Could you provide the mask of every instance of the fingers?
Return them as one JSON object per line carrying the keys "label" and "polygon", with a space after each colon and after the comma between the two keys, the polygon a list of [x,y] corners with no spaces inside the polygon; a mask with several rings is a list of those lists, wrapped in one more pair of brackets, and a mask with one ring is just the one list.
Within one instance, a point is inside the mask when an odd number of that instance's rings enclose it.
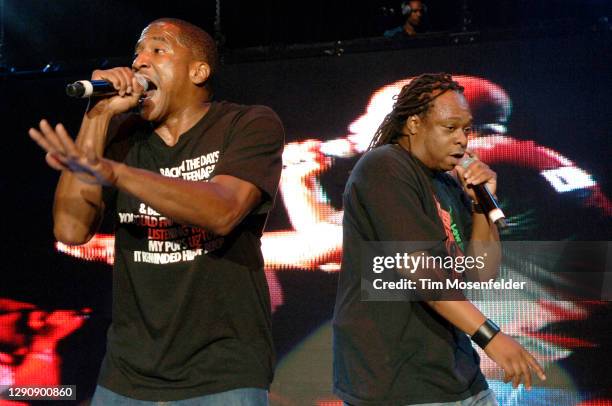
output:
{"label": "fingers", "polygon": [[82,151],[78,148],[62,124],[58,124],[54,129],[46,120],[41,120],[39,129],[31,128],[28,132],[31,138],[43,149],[47,152],[45,159],[48,164],[54,169],[62,171],[67,170],[77,175],[80,180],[87,183],[96,184],[112,185],[116,180],[116,175],[113,171],[113,166],[99,157],[92,146],[85,145]]}
{"label": "fingers", "polygon": [[81,154],[80,153],[75,144],[63,125],[64,124],[58,123],[55,128],[54,134],[62,145],[66,154],[70,157],[75,157]]}
{"label": "fingers", "polygon": [[532,355],[528,353],[526,359],[527,362],[530,367],[537,375],[542,381],[546,380],[546,376],[542,367]]}
{"label": "fingers", "polygon": [[60,171],[69,169],[62,161],[62,160],[58,158],[55,154],[49,152],[45,155],[45,159],[48,165],[54,169],[58,170]]}
{"label": "fingers", "polygon": [[512,362],[503,367],[504,373],[504,383],[512,382],[512,386],[516,389],[522,382],[527,390],[531,390],[533,381],[531,374],[533,370],[542,381],[547,380],[543,369],[531,354],[524,350],[521,359]]}
{"label": "fingers", "polygon": [[521,382],[521,378],[522,372],[521,374],[520,366],[517,364],[513,364],[513,372],[514,370],[512,381],[512,385],[514,389],[518,388]]}
{"label": "fingers", "polygon": [[30,128],[28,132],[28,133],[33,140],[43,149],[49,153],[55,153],[57,152],[55,147],[47,140],[41,132],[34,128]]}
{"label": "fingers", "polygon": [[64,140],[61,140],[56,132],[47,121],[43,119],[40,123],[39,126],[40,129],[45,138],[53,148],[53,151],[49,151],[58,154],[69,155],[64,144]]}
{"label": "fingers", "polygon": [[513,379],[514,375],[513,371],[511,369],[505,368],[504,369],[504,375],[503,382],[506,383],[510,382]]}
{"label": "fingers", "polygon": [[82,155],[76,146],[63,125],[59,123],[54,129],[44,118],[39,124],[39,129],[34,128],[30,128],[28,132],[30,136],[41,148],[47,152],[45,159],[48,164],[54,169],[59,170],[63,170],[70,169],[70,163],[78,158]]}
{"label": "fingers", "polygon": [[134,88],[133,82],[134,74],[130,68],[124,67],[115,68],[106,70],[95,70],[92,75],[92,80],[105,80],[113,84],[114,87],[117,91],[119,96],[123,96],[127,94],[131,94]]}
{"label": "fingers", "polygon": [[465,151],[468,156],[475,159],[476,160],[480,160],[479,156],[471,149],[469,148],[467,148],[466,151]]}
{"label": "fingers", "polygon": [[469,166],[463,174],[463,178],[467,184],[477,185],[496,178],[495,172],[490,169],[486,164],[481,161],[474,161]]}
{"label": "fingers", "polygon": [[522,360],[519,365],[521,373],[523,376],[523,383],[526,389],[530,390],[532,385],[532,381],[531,372],[525,360]]}
{"label": "fingers", "polygon": [[56,127],[59,131],[54,130],[47,121],[43,119],[39,124],[39,130],[31,127],[28,132],[31,138],[42,148],[49,153],[57,155],[70,155],[76,153],[76,148],[72,140],[63,126],[60,124]]}

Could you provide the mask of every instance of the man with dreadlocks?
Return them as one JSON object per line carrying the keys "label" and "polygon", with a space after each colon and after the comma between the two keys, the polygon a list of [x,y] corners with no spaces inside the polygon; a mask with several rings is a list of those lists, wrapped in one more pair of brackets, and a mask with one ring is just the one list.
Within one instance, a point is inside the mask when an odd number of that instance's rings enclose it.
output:
{"label": "man with dreadlocks", "polygon": [[[512,381],[515,388],[522,382],[529,390],[532,370],[545,380],[542,368],[530,354],[514,340],[502,332],[459,292],[452,292],[461,300],[443,300],[420,296],[421,301],[362,301],[360,289],[364,264],[362,259],[364,242],[381,241],[419,241],[419,250],[407,253],[413,256],[465,253],[474,256],[482,252],[472,242],[477,241],[488,245],[485,271],[495,273],[500,261],[499,236],[496,228],[478,208],[477,199],[470,186],[485,183],[493,194],[496,189],[496,174],[484,163],[476,159],[465,169],[458,165],[464,155],[471,155],[467,149],[467,138],[472,118],[462,87],[447,74],[423,74],[403,87],[393,107],[377,131],[368,150],[354,167],[344,192],[343,257],[334,313],[334,391],[349,405],[393,405],[426,404],[497,405],[496,400],[479,367],[479,358],[466,334],[482,347],[487,355],[503,369],[505,382]],[[467,280],[478,279],[479,275],[466,271],[463,275]]]}

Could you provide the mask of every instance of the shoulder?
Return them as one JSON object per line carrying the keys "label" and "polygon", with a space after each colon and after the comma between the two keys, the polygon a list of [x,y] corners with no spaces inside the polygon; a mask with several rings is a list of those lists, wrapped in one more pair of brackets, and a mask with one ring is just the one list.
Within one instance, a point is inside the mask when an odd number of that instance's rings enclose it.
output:
{"label": "shoulder", "polygon": [[408,152],[398,145],[394,144],[388,144],[373,149],[366,152],[357,163],[352,171],[352,175],[359,176],[382,178],[399,178],[405,180],[413,179],[416,174],[416,167]]}
{"label": "shoulder", "polygon": [[403,32],[403,27],[401,26],[397,26],[397,27],[387,30],[384,32],[383,36],[387,38],[392,38]]}
{"label": "shoulder", "polygon": [[284,145],[284,129],[280,119],[276,113],[269,107],[261,105],[243,105],[226,102],[219,102],[217,107],[219,110],[219,119],[225,122],[227,126],[228,136],[227,141],[242,139],[264,140],[267,142],[271,142]]}
{"label": "shoulder", "polygon": [[280,119],[273,109],[267,106],[261,105],[245,105],[223,101],[216,103],[221,115],[224,116],[230,116],[236,121],[263,120],[268,120],[276,122],[280,124]]}

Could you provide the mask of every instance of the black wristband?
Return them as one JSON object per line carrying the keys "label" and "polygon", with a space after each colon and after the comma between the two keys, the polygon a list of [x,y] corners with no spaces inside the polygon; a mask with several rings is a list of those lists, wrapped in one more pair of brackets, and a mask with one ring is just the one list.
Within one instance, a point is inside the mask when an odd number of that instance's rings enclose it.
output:
{"label": "black wristband", "polygon": [[472,213],[484,214],[484,211],[481,205],[475,201],[472,200]]}
{"label": "black wristband", "polygon": [[495,323],[488,318],[478,329],[472,336],[471,338],[480,348],[484,349],[497,333],[501,331],[499,327]]}

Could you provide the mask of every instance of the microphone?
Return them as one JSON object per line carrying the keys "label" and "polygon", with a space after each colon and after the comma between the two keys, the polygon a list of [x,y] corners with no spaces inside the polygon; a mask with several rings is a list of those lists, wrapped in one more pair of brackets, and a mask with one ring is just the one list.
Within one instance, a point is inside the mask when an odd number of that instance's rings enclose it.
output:
{"label": "microphone", "polygon": [[[80,98],[96,97],[105,96],[109,96],[117,94],[118,92],[114,87],[112,83],[105,80],[82,80],[66,85],[66,94],[71,97]],[[147,79],[140,75],[134,75],[140,85],[143,87],[145,92],[147,91],[149,83]]]}
{"label": "microphone", "polygon": [[[501,229],[507,228],[508,226],[505,220],[505,215],[498,205],[498,203],[485,184],[479,184],[477,185],[470,185],[474,191],[479,203],[485,214],[487,214],[488,218]],[[459,164],[462,168],[466,169],[475,159],[471,157],[465,157],[460,160]]]}

